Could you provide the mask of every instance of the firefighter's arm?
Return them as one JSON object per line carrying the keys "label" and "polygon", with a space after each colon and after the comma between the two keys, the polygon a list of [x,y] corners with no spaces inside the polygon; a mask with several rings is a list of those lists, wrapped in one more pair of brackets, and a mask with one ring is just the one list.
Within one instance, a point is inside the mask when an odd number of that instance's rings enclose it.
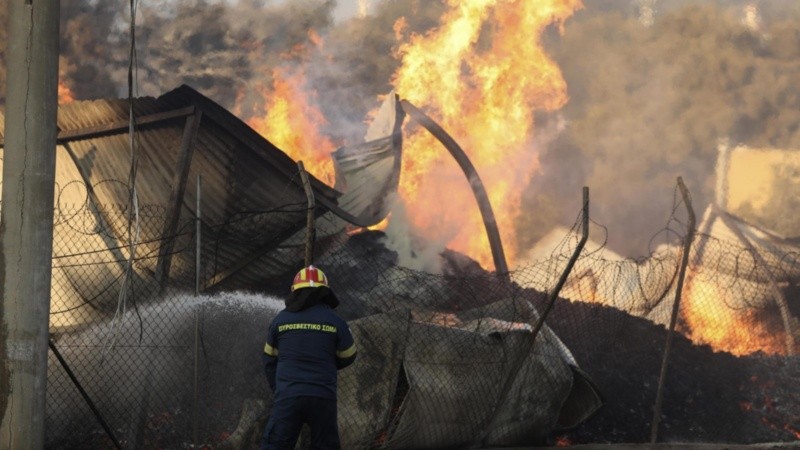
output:
{"label": "firefighter's arm", "polygon": [[274,335],[271,331],[264,346],[264,350],[262,354],[262,361],[264,368],[266,377],[272,391],[275,392],[276,377],[276,373],[278,358],[278,351],[277,347],[274,347]]}
{"label": "firefighter's arm", "polygon": [[355,361],[357,353],[355,343],[351,333],[349,327],[345,326],[339,328],[341,331],[339,335],[339,341],[337,346],[336,359],[336,365],[337,369],[342,369],[349,366]]}

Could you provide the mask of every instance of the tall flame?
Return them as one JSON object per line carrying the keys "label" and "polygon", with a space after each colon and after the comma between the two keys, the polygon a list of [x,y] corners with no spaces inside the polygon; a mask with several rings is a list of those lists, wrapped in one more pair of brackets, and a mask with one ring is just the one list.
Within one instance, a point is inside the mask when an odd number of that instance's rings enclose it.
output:
{"label": "tall flame", "polygon": [[[550,25],[560,26],[581,4],[581,0],[448,0],[449,6],[438,28],[424,35],[414,35],[396,51],[401,64],[392,81],[397,92],[430,115],[461,144],[476,168],[485,186],[497,220],[508,261],[513,262],[516,243],[513,224],[520,213],[521,193],[538,167],[538,157],[533,147],[534,110],[554,111],[567,102],[566,86],[559,69],[542,48],[540,34]],[[486,267],[493,267],[492,255],[481,216],[464,175],[443,147],[428,134],[417,129],[404,140],[400,194],[413,226],[430,241],[435,241],[473,257]],[[318,132],[326,122],[313,101],[314,94],[307,89],[302,69],[284,69],[273,70],[273,85],[261,93],[266,100],[265,115],[248,120],[248,124],[295,159],[304,161],[311,173],[333,185],[333,166],[329,156],[336,147]],[[402,18],[394,25],[397,37],[404,35],[405,22]],[[321,39],[312,31],[309,42],[321,48]],[[293,49],[292,54],[302,53],[303,49]]]}
{"label": "tall flame", "polygon": [[261,93],[266,100],[265,115],[249,119],[247,123],[255,130],[265,137],[295,160],[303,162],[305,168],[317,178],[331,185],[334,183],[334,169],[330,154],[335,148],[331,141],[318,132],[326,122],[321,112],[311,102],[312,95],[305,90],[305,77],[301,70],[291,71],[279,68],[273,71],[273,84],[270,90],[266,89]]}
{"label": "tall flame", "polygon": [[[546,27],[555,24],[561,25],[581,4],[580,0],[449,0],[449,10],[443,17],[439,28],[423,36],[415,35],[397,50],[402,62],[393,83],[399,95],[424,110],[458,141],[477,169],[488,192],[509,261],[513,261],[516,241],[513,224],[520,214],[521,192],[539,166],[538,157],[532,146],[535,110],[554,111],[567,102],[566,84],[558,67],[543,50],[540,35]],[[413,225],[429,238],[447,243],[448,247],[473,257],[486,267],[494,266],[482,220],[466,179],[443,147],[426,133],[416,132],[405,140],[400,194],[407,206]]]}
{"label": "tall flame", "polygon": [[[334,168],[330,154],[337,147],[319,131],[328,123],[315,102],[316,92],[307,86],[305,73],[301,64],[291,68],[287,65],[273,69],[272,74],[273,84],[269,87],[263,87],[260,93],[265,100],[263,115],[250,118],[246,123],[296,161],[302,161],[306,170],[322,181],[330,185],[334,185]],[[301,56],[307,49],[303,46],[299,46],[283,56],[286,61]],[[318,48],[322,47],[324,41],[311,29],[308,34],[309,42]]]}

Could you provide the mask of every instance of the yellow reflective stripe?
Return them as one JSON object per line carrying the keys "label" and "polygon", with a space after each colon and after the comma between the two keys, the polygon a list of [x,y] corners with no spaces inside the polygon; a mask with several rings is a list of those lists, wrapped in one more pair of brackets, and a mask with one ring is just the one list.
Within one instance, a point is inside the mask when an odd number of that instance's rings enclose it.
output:
{"label": "yellow reflective stripe", "polygon": [[270,356],[274,357],[278,356],[278,349],[273,347],[268,343],[265,343],[264,349],[264,353]]}
{"label": "yellow reflective stripe", "polygon": [[351,357],[352,356],[356,353],[356,348],[355,343],[348,348],[339,352],[338,350],[336,354],[338,358],[342,358],[342,359]]}
{"label": "yellow reflective stripe", "polygon": [[299,288],[316,287],[327,286],[327,285],[324,281],[320,282],[316,282],[312,280],[307,280],[309,281],[303,281],[295,283],[292,286],[294,290],[301,289]]}

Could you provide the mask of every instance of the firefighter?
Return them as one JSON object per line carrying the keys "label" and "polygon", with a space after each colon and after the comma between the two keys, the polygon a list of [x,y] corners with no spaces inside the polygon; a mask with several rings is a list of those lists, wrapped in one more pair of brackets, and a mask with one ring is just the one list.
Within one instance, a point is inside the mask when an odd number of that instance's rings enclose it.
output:
{"label": "firefighter", "polygon": [[356,357],[355,343],[347,323],[334,310],[340,302],[329,286],[325,274],[317,267],[311,265],[302,269],[295,275],[285,307],[270,324],[262,358],[268,382],[272,390],[274,400],[271,414],[262,436],[261,449],[294,449],[303,424],[309,424],[312,449],[340,449],[337,415],[337,371],[351,365]]}

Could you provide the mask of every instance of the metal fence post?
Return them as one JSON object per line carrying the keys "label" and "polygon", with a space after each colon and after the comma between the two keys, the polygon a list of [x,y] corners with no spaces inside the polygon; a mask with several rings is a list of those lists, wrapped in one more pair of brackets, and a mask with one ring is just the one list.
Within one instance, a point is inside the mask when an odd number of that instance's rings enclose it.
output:
{"label": "metal fence post", "polygon": [[[193,382],[194,386],[193,425],[193,442],[196,446],[198,440],[199,389],[198,373],[199,357],[199,305],[195,304],[194,352],[194,365]],[[197,178],[196,197],[196,234],[195,257],[195,299],[199,296],[200,290],[201,278],[201,204],[202,182],[201,175],[198,174]]]}
{"label": "metal fence post", "polygon": [[405,112],[409,114],[411,118],[428,130],[451,154],[459,165],[466,176],[477,202],[483,220],[491,250],[496,273],[508,277],[509,272],[500,234],[494,213],[485,188],[474,166],[458,143],[436,122],[407,100],[401,100],[401,106]]}
{"label": "metal fence post", "polygon": [[[548,300],[544,311],[540,313],[531,333],[530,348],[533,349],[538,335],[561,290],[573,268],[588,239],[589,231],[589,187],[583,187],[582,226],[582,236],[571,256],[556,285],[550,292],[548,296]],[[517,374],[525,359],[524,357],[520,357],[514,364],[515,367],[509,371],[509,376],[505,379],[499,395],[497,395],[498,401],[504,399],[511,388]],[[486,446],[486,439],[496,419],[496,414],[499,404],[495,403],[492,410],[492,414],[488,420],[488,424],[481,426],[482,430],[478,441]]]}
{"label": "metal fence post", "polygon": [[675,298],[673,305],[660,372],[651,431],[651,445],[656,443],[663,399],[663,389],[669,357],[680,305],[681,293],[683,287],[689,255],[695,232],[695,216],[688,190],[683,182],[682,178],[678,177],[677,182],[689,216],[687,235],[684,242],[683,252],[676,289]]}
{"label": "metal fence post", "polygon": [[564,284],[586,243],[588,239],[589,231],[589,191],[588,187],[583,187],[582,227],[582,236],[559,279],[556,285],[549,295],[548,302],[544,310],[541,314],[532,332],[532,340],[535,340],[543,325],[546,318],[553,306]]}

